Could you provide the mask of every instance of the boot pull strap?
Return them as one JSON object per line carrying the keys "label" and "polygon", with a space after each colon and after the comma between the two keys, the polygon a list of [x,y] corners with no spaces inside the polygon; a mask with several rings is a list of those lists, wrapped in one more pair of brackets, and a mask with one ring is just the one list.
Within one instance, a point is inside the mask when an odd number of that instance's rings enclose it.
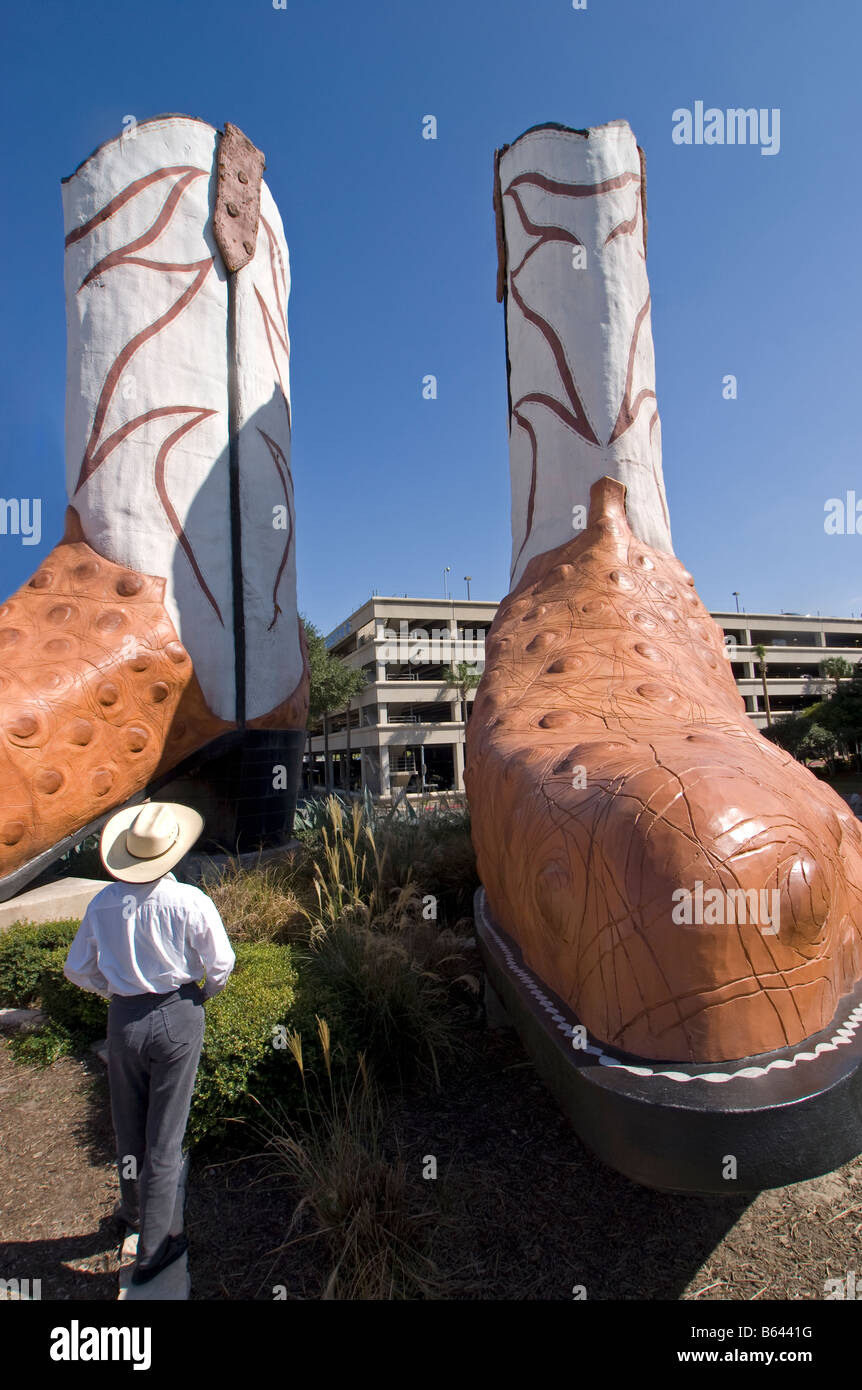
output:
{"label": "boot pull strap", "polygon": [[265,156],[236,125],[227,122],[218,148],[216,201],[213,222],[214,236],[228,272],[233,273],[245,266],[254,256],[259,225],[261,181],[265,165]]}
{"label": "boot pull strap", "polygon": [[639,157],[641,177],[640,186],[641,205],[642,209],[643,235],[643,240],[644,254],[646,257],[647,245],[647,196],[646,163],[645,152],[639,145],[637,148]]}
{"label": "boot pull strap", "polygon": [[500,185],[500,161],[503,155],[509,148],[508,144],[495,151],[494,162],[494,179],[493,202],[495,219],[497,254],[497,279],[496,296],[498,304],[504,302],[507,263],[501,186]]}

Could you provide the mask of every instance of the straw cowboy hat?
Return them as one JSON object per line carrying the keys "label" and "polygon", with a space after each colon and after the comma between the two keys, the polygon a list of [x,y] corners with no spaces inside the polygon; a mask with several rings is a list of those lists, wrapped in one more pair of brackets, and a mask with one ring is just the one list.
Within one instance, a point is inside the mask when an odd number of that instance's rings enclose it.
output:
{"label": "straw cowboy hat", "polygon": [[135,883],[148,883],[167,873],[197,841],[203,829],[204,819],[196,810],[178,803],[149,802],[142,807],[138,805],[123,808],[106,823],[101,834],[100,854],[103,865],[115,879]]}

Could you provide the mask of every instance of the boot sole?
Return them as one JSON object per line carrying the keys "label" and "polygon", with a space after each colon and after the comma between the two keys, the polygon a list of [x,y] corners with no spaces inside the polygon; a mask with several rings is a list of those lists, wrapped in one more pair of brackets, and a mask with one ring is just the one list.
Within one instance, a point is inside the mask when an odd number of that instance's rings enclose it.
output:
{"label": "boot sole", "polygon": [[[477,938],[491,987],[508,1013],[528,1055],[584,1144],[607,1165],[643,1186],[678,1193],[719,1194],[754,1192],[810,1179],[835,1170],[862,1152],[862,983],[842,999],[831,1025],[795,1046],[725,1063],[686,1064],[642,1059],[616,1050],[586,1033],[586,1047],[573,1047],[573,1029],[582,1025],[570,1008],[526,965],[517,943],[494,921],[482,887],[473,901]],[[723,1177],[730,1167],[736,1176]]]}
{"label": "boot sole", "polygon": [[[306,737],[305,730],[245,730],[224,733],[149,783],[142,791],[107,810],[0,880],[0,903],[18,894],[62,856],[92,834],[97,833],[120,808],[141,803],[169,787],[174,789],[170,798],[197,808],[207,821],[207,840],[195,847],[199,851],[208,845],[232,852],[290,839]],[[274,768],[284,767],[283,790],[274,788]]]}

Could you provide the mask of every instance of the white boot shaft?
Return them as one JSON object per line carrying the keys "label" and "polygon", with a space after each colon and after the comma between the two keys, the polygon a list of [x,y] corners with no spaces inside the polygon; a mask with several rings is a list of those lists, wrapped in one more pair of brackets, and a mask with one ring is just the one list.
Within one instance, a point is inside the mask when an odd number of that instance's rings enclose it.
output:
{"label": "white boot shaft", "polygon": [[233,377],[228,352],[229,278],[212,231],[220,134],[206,123],[177,115],[154,119],[99,148],[64,184],[68,342],[66,432],[68,494],[92,549],[116,562],[166,580],[165,605],[192,660],[210,710],[227,721],[237,718],[236,646],[240,624],[234,605],[229,453],[231,427],[237,436],[246,699],[245,718],[265,715],[294,691],[303,673],[297,627],[293,491],[290,473],[289,346],[286,316],[290,264],[279,213],[265,184],[261,186],[260,223],[251,261],[233,275],[236,329]]}
{"label": "white boot shaft", "polygon": [[627,516],[633,532],[652,547],[673,552],[661,464],[661,433],[655,394],[655,375],[646,262],[642,161],[634,136],[626,121],[617,121],[584,133],[546,126],[526,133],[499,156],[497,185],[498,233],[503,241],[510,404],[510,459],[512,490],[512,588],[531,558],[571,540],[588,512],[590,486],[604,475],[625,483]]}

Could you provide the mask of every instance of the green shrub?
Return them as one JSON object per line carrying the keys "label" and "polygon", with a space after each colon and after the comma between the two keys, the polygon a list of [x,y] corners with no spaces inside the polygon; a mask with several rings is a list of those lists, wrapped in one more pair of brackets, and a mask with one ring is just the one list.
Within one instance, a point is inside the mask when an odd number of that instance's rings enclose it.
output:
{"label": "green shrub", "polygon": [[39,986],[42,1009],[53,1023],[73,1036],[83,1044],[106,1036],[108,1005],[105,999],[74,984],[65,977],[63,970],[68,953],[68,946],[64,945],[42,953],[44,963]]}
{"label": "green shrub", "polygon": [[447,1288],[430,1256],[432,1235],[442,1224],[442,1214],[429,1198],[433,1183],[411,1183],[406,1160],[387,1151],[385,1110],[362,1061],[351,1085],[344,1079],[321,1091],[320,1104],[299,1119],[279,1109],[265,1111],[260,1127],[275,1158],[276,1175],[287,1173],[299,1199],[282,1248],[296,1239],[293,1233],[300,1216],[328,1246],[328,1274],[320,1296],[325,1300],[379,1300],[444,1297]]}
{"label": "green shrub", "polygon": [[437,972],[423,968],[411,955],[404,941],[393,935],[376,932],[363,925],[343,921],[315,941],[307,967],[308,987],[313,1000],[328,996],[337,1006],[337,1016],[328,1018],[333,1034],[365,1053],[375,1075],[382,1080],[403,1079],[421,1069],[431,1069],[437,1076],[439,1054],[452,1048],[452,1027],[449,1015],[447,985]]}
{"label": "green shrub", "polygon": [[296,889],[297,867],[288,860],[243,869],[234,861],[205,880],[203,887],[218,909],[232,942],[287,942],[307,931],[307,921]]}
{"label": "green shrub", "polygon": [[298,803],[294,817],[293,830],[295,836],[301,840],[312,844],[317,848],[321,841],[321,832],[324,827],[331,831],[333,802],[345,810],[349,808],[350,800],[332,792],[328,797],[310,797]]}
{"label": "green shrub", "polygon": [[46,1067],[52,1064],[61,1056],[73,1053],[78,1045],[78,1039],[66,1029],[52,1022],[37,1029],[16,1032],[10,1039],[11,1051],[16,1060],[40,1067]]}
{"label": "green shrub", "polygon": [[[354,1023],[346,1015],[343,1002],[325,978],[310,971],[308,956],[300,957],[294,948],[255,944],[237,945],[237,964],[225,991],[208,1004],[205,1038],[186,1136],[187,1145],[224,1133],[228,1119],[245,1120],[258,1114],[260,1105],[277,1104],[288,1113],[316,1111],[330,1074],[339,1081],[355,1069],[357,1053],[361,1045]],[[331,1041],[327,1067],[322,1048],[318,1019],[326,1020]],[[304,1071],[297,1066],[287,1040],[299,1037]],[[307,1089],[312,1077],[318,1085]]]}
{"label": "green shrub", "polygon": [[[294,1092],[302,1088],[295,1067],[285,1065],[285,1053],[273,1047],[275,1025],[300,1026],[310,1032],[316,1008],[321,1008],[325,993],[314,999],[297,988],[297,975],[289,947],[268,943],[239,943],[236,947],[236,966],[224,991],[207,1004],[204,1042],[185,1141],[194,1145],[205,1136],[223,1131],[229,1118],[242,1118],[255,1106],[252,1097]],[[38,1001],[49,1018],[46,1026],[13,1038],[13,1053],[21,1060],[44,1065],[107,1033],[107,1001],[69,982],[62,972],[77,922],[11,927],[11,946],[3,937],[0,976],[8,1002],[21,1008]],[[290,1022],[291,1006],[297,1003],[296,1024]]]}
{"label": "green shrub", "polygon": [[386,902],[379,893],[383,868],[375,839],[375,832],[361,805],[354,801],[347,809],[333,796],[326,801],[328,822],[320,827],[320,843],[313,851],[314,876],[313,885],[318,904],[317,911],[307,915],[316,925],[337,923],[344,915],[362,909],[372,916]]}
{"label": "green shrub", "polygon": [[[232,941],[288,941],[307,933],[307,917],[303,910],[301,894],[311,903],[309,882],[313,866],[298,852],[274,862],[245,869],[233,862],[212,872],[202,884],[221,915]],[[70,946],[79,926],[78,919],[63,919],[46,923],[18,922],[0,933],[0,1006],[29,1007],[38,996],[38,982],[42,967],[41,952],[62,945]]]}
{"label": "green shrub", "polygon": [[266,943],[239,943],[236,948],[236,965],[224,991],[207,1003],[205,1037],[186,1135],[186,1143],[195,1144],[205,1136],[223,1131],[228,1118],[244,1118],[254,1106],[253,1096],[260,1099],[277,1087],[279,1075],[284,1073],[283,1054],[274,1047],[275,1029],[286,1020],[296,994],[297,975],[289,946]]}
{"label": "green shrub", "polygon": [[386,911],[393,894],[408,886],[421,884],[423,893],[437,898],[437,920],[450,926],[472,913],[472,903],[478,880],[468,812],[441,806],[418,813],[379,812],[366,800],[365,805],[354,801],[347,809],[334,797],[322,804],[321,820],[315,840],[309,842],[308,851],[314,865],[314,887],[318,902],[318,912],[309,914],[317,923],[330,926],[361,909],[370,921]]}
{"label": "green shrub", "polygon": [[[296,995],[286,1020],[288,1032],[300,1036],[304,1071],[303,1077],[294,1063],[287,1060],[289,1054],[281,1053],[283,1067],[272,1093],[283,1104],[294,1107],[301,1101],[303,1113],[307,1112],[309,1104],[316,1109],[316,1097],[329,1087],[330,1079],[342,1082],[355,1073],[358,1054],[365,1048],[365,1041],[357,1030],[357,1019],[349,1012],[349,1001],[342,998],[324,974],[313,970],[310,959],[307,955],[298,965],[299,973]],[[328,1061],[322,1046],[318,1020],[324,1020],[328,1031]]]}
{"label": "green shrub", "polygon": [[67,952],[80,924],[77,920],[65,919],[46,923],[17,922],[0,934],[0,1007],[30,1008],[39,998],[41,976],[46,964],[45,955],[63,946]]}
{"label": "green shrub", "polygon": [[437,900],[438,922],[452,924],[466,916],[472,916],[472,901],[478,882],[475,853],[471,840],[469,812],[441,807],[425,811],[413,818],[393,816],[381,822],[376,831],[378,849],[383,868],[381,889],[384,894],[411,882],[422,886],[422,894],[432,894]]}

